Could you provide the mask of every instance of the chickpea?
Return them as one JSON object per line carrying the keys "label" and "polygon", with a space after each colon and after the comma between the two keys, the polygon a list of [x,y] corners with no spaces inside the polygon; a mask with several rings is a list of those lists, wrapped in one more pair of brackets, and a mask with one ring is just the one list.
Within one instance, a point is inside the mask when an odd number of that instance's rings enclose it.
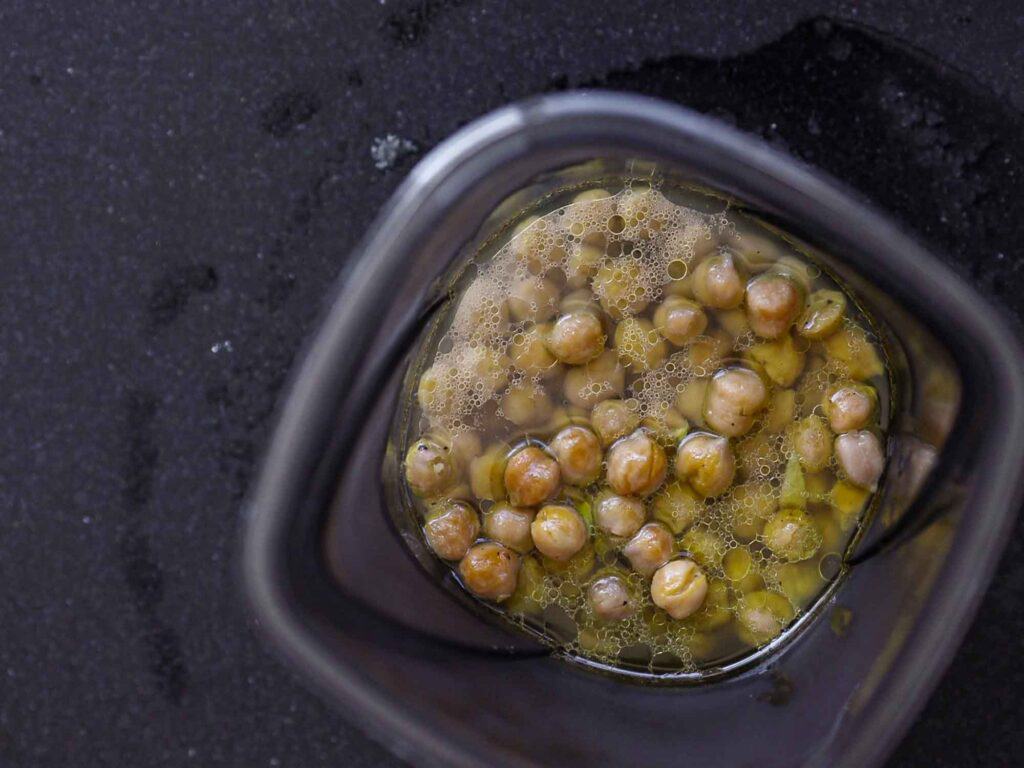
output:
{"label": "chickpea", "polygon": [[689,484],[675,482],[665,487],[654,496],[652,503],[652,509],[655,519],[668,527],[674,534],[678,535],[687,529],[696,521],[704,507],[703,501]]}
{"label": "chickpea", "polygon": [[832,437],[823,417],[812,415],[796,423],[792,429],[792,444],[802,466],[809,472],[819,472],[826,468],[832,456]]}
{"label": "chickpea", "polygon": [[520,334],[516,334],[508,345],[509,355],[514,366],[529,377],[549,378],[559,372],[558,360],[551,354],[545,342],[546,331],[540,326],[535,325],[526,329]]}
{"label": "chickpea", "polygon": [[438,504],[428,515],[424,527],[424,534],[432,550],[441,558],[447,560],[461,560],[479,535],[480,527],[477,513],[467,502],[449,501]]}
{"label": "chickpea", "polygon": [[723,556],[727,548],[725,542],[721,537],[710,531],[702,528],[690,528],[679,541],[679,546],[691,555],[692,559],[704,568],[715,569],[721,567]]}
{"label": "chickpea", "polygon": [[505,600],[515,592],[520,564],[520,557],[503,545],[493,542],[484,542],[471,547],[459,564],[459,571],[462,581],[468,589],[479,597],[497,602]]}
{"label": "chickpea", "polygon": [[664,341],[655,330],[651,322],[645,319],[628,317],[620,321],[615,330],[614,341],[620,360],[636,373],[646,372],[658,366],[667,355],[667,347]]}
{"label": "chickpea", "polygon": [[625,537],[630,537],[638,531],[646,518],[646,512],[643,502],[636,497],[622,496],[609,491],[604,491],[596,497],[594,507],[594,519],[597,526],[603,530],[616,536]]}
{"label": "chickpea", "polygon": [[417,496],[428,497],[435,496],[452,486],[457,478],[457,473],[450,451],[439,445],[434,440],[420,439],[411,446],[405,457],[405,476],[410,487]]}
{"label": "chickpea", "polygon": [[655,491],[665,479],[667,468],[667,461],[664,449],[642,430],[614,444],[608,454],[607,477],[609,485],[619,494],[629,496],[646,496]]}
{"label": "chickpea", "polygon": [[778,593],[762,590],[750,593],[739,599],[737,606],[737,616],[741,629],[741,637],[756,646],[764,644],[778,636],[794,615],[794,610],[787,598]]}
{"label": "chickpea", "polygon": [[622,400],[610,399],[595,405],[591,414],[591,422],[603,446],[607,447],[620,438],[632,433],[639,425],[639,419],[636,413]]}
{"label": "chickpea", "polygon": [[548,334],[547,339],[548,350],[560,361],[572,365],[578,365],[586,363],[600,355],[604,348],[606,338],[602,324],[599,318],[591,312],[583,309],[579,309],[560,316]]}
{"label": "chickpea", "polygon": [[642,269],[639,263],[634,260],[606,262],[598,270],[592,282],[594,293],[607,313],[616,319],[641,312],[649,303],[649,296],[642,286]]}
{"label": "chickpea", "polygon": [[884,469],[884,456],[883,449],[878,439],[873,433],[866,431],[856,431],[843,433],[835,438],[834,447],[840,470],[850,483],[872,491],[877,488],[877,483]]}
{"label": "chickpea", "polygon": [[524,427],[542,423],[549,418],[553,410],[553,406],[545,389],[530,382],[512,384],[500,400],[501,412],[507,420],[520,427]]}
{"label": "chickpea", "polygon": [[724,252],[708,258],[698,264],[694,272],[692,287],[695,298],[706,306],[718,309],[731,309],[740,305],[743,300],[745,290],[743,280],[736,265],[734,258],[730,253]]}
{"label": "chickpea", "polygon": [[[568,286],[575,288],[581,288],[586,286],[591,277],[595,274],[605,255],[605,247],[603,243],[589,242],[584,241],[573,246],[569,252],[565,269]],[[603,236],[597,235],[603,241]]]}
{"label": "chickpea", "polygon": [[791,562],[805,560],[815,555],[820,548],[823,540],[822,533],[813,520],[806,512],[798,509],[781,509],[766,522],[763,531],[764,542],[772,552],[782,559]]}
{"label": "chickpea", "polygon": [[529,277],[521,280],[512,286],[508,301],[510,312],[515,319],[520,321],[527,320],[535,322],[542,322],[551,318],[557,310],[559,291],[556,285],[549,280],[539,277]]}
{"label": "chickpea", "polygon": [[747,354],[762,367],[764,372],[773,383],[783,387],[790,387],[797,381],[804,369],[806,361],[806,355],[803,347],[805,343],[798,346],[791,335],[787,333],[773,340],[761,342],[751,346]]}
{"label": "chickpea", "polygon": [[755,372],[744,368],[728,368],[715,374],[709,385],[705,398],[703,415],[707,425],[717,432],[728,437],[739,437],[749,431],[756,416],[767,404],[767,390],[763,381]]}
{"label": "chickpea", "polygon": [[672,618],[678,620],[686,618],[697,611],[704,602],[708,589],[708,581],[702,570],[690,559],[680,559],[668,563],[657,570],[653,577],[650,590],[653,602],[668,613]]}
{"label": "chickpea", "polygon": [[510,502],[515,506],[536,506],[555,495],[559,489],[561,477],[558,462],[539,447],[530,445],[518,451],[508,459],[504,472],[504,483]]}
{"label": "chickpea", "polygon": [[874,412],[877,396],[871,387],[856,383],[850,383],[838,387],[827,393],[824,403],[824,409],[832,429],[836,434],[863,429],[868,424]]}
{"label": "chickpea", "polygon": [[562,479],[570,485],[585,486],[596,480],[600,473],[603,458],[601,446],[596,435],[587,427],[572,425],[562,429],[550,442],[549,448],[559,463]]}
{"label": "chickpea", "polygon": [[530,527],[534,545],[543,555],[557,561],[563,562],[568,560],[583,548],[589,537],[586,523],[574,508],[564,505],[546,505],[540,509]]}
{"label": "chickpea", "polygon": [[674,550],[674,542],[671,532],[664,526],[659,523],[648,523],[641,528],[630,540],[625,546],[622,551],[635,571],[645,576],[650,576],[670,559]]}
{"label": "chickpea", "polygon": [[656,310],[653,317],[654,325],[664,338],[677,347],[681,347],[704,332],[709,321],[706,314],[699,304],[688,299],[678,296],[669,296]]}
{"label": "chickpea", "polygon": [[450,411],[456,400],[457,388],[455,383],[458,373],[454,367],[443,363],[436,362],[421,374],[417,389],[417,399],[421,407],[427,414],[436,416]]}
{"label": "chickpea", "polygon": [[847,303],[845,296],[839,291],[821,289],[812,293],[809,297],[807,306],[797,322],[797,332],[802,336],[808,339],[818,341],[825,339],[839,330],[842,326]]}
{"label": "chickpea", "polygon": [[498,502],[483,514],[483,532],[485,536],[504,545],[521,554],[525,554],[533,548],[533,543],[530,527],[536,514],[529,508],[513,506],[506,502]]}
{"label": "chickpea", "polygon": [[695,491],[705,497],[719,496],[729,488],[735,476],[736,462],[734,454],[727,439],[706,433],[693,433],[682,440],[677,451],[675,463],[676,474],[682,481],[688,481]]}
{"label": "chickpea", "polygon": [[803,297],[799,287],[792,279],[780,274],[769,273],[760,275],[749,282],[746,289],[746,316],[752,330],[759,336],[771,339],[777,338],[789,330],[802,308]]}
{"label": "chickpea", "polygon": [[567,372],[564,382],[564,395],[571,404],[583,408],[591,408],[602,401],[622,394],[625,384],[625,373],[618,361],[616,353],[612,350],[607,350],[586,365],[573,367]]}
{"label": "chickpea", "polygon": [[625,583],[620,577],[613,575],[607,575],[595,580],[591,585],[588,591],[588,599],[596,617],[604,621],[620,621],[632,615],[635,610],[635,604]]}

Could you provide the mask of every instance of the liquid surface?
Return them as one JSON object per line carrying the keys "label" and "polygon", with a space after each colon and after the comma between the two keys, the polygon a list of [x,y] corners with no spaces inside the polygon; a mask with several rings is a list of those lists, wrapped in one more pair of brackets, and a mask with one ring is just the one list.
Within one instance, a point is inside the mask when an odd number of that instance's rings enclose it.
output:
{"label": "liquid surface", "polygon": [[844,551],[859,525],[884,464],[884,428],[888,394],[884,357],[852,300],[808,259],[755,223],[682,193],[629,183],[576,193],[565,205],[521,221],[498,251],[477,257],[456,284],[455,310],[435,328],[410,372],[412,394],[402,448],[409,506],[432,550],[447,563],[467,590],[570,654],[619,668],[659,673],[693,673],[740,659],[782,635],[837,576]]}

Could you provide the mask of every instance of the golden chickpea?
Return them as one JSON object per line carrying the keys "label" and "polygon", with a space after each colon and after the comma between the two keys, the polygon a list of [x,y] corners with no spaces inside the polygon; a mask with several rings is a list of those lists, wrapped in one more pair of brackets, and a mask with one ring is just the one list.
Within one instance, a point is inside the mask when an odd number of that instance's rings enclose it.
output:
{"label": "golden chickpea", "polygon": [[841,472],[850,483],[872,491],[877,488],[877,483],[884,469],[885,462],[883,449],[878,439],[872,432],[864,431],[845,432],[836,437],[834,443],[835,453]]}
{"label": "golden chickpea", "polygon": [[530,527],[534,545],[540,553],[554,560],[564,562],[581,550],[588,541],[589,537],[586,523],[576,510],[567,505],[546,505],[540,509]]}
{"label": "golden chickpea", "polygon": [[608,454],[607,477],[609,485],[618,493],[625,496],[646,496],[658,489],[665,479],[667,468],[667,460],[663,448],[644,432],[638,431],[614,444]]}
{"label": "golden chickpea", "polygon": [[533,542],[530,528],[535,516],[534,510],[524,507],[517,507],[505,502],[497,502],[483,516],[483,532],[486,537],[498,542],[521,554],[529,552],[533,547]]}
{"label": "golden chickpea", "polygon": [[797,332],[807,339],[820,341],[827,338],[838,331],[842,326],[847,303],[844,295],[838,291],[823,289],[813,292],[809,297],[807,306],[797,322]]}
{"label": "golden chickpea", "polygon": [[603,446],[607,447],[620,438],[632,433],[639,425],[639,419],[636,413],[622,400],[610,399],[595,405],[591,414],[591,422]]}
{"label": "golden chickpea", "polygon": [[752,330],[759,336],[771,339],[777,338],[788,331],[802,309],[803,298],[800,288],[794,281],[783,275],[770,273],[758,276],[749,282],[746,289],[746,316]]}
{"label": "golden chickpea", "polygon": [[405,457],[405,476],[410,487],[417,496],[428,497],[436,496],[453,485],[457,478],[457,472],[450,452],[431,439],[420,439],[411,446]]}
{"label": "golden chickpea", "polygon": [[816,415],[811,415],[793,425],[792,438],[793,447],[803,468],[810,472],[819,472],[826,468],[832,456],[832,436],[823,418]]}
{"label": "golden chickpea", "polygon": [[522,321],[542,322],[551,318],[557,311],[559,292],[557,286],[549,280],[539,277],[529,277],[521,280],[512,286],[508,301],[510,312],[515,319]]}
{"label": "golden chickpea", "polygon": [[556,460],[537,446],[530,445],[523,448],[509,458],[504,471],[504,483],[510,502],[515,506],[537,506],[556,494],[560,486],[561,476],[559,466]]}
{"label": "golden chickpea", "polygon": [[767,405],[768,393],[764,383],[755,372],[744,368],[728,368],[715,374],[711,381],[706,394],[703,413],[705,422],[710,428],[723,435],[730,437],[738,437],[749,431],[757,415]]}
{"label": "golden chickpea", "polygon": [[535,325],[514,336],[508,346],[509,355],[514,366],[528,376],[532,377],[549,378],[559,372],[558,362],[549,350],[545,342],[546,330],[540,326]]}
{"label": "golden chickpea", "polygon": [[581,288],[587,285],[590,279],[594,275],[605,256],[605,247],[603,243],[588,242],[584,241],[573,245],[568,254],[565,267],[565,271],[568,285],[573,288]]}
{"label": "golden chickpea", "polygon": [[594,511],[594,521],[599,528],[615,536],[628,537],[636,533],[644,522],[647,514],[643,502],[636,497],[622,496],[609,491],[604,491],[595,498]]}
{"label": "golden chickpea", "polygon": [[465,502],[450,500],[436,505],[428,514],[424,527],[424,534],[432,550],[440,557],[447,560],[461,560],[479,535],[480,527],[477,511]]}
{"label": "golden chickpea", "polygon": [[670,296],[659,305],[654,314],[654,325],[662,336],[675,346],[680,347],[702,334],[707,329],[708,319],[706,314],[699,304],[688,299],[678,296]]}
{"label": "golden chickpea", "polygon": [[666,486],[654,496],[652,503],[653,516],[658,521],[666,525],[674,534],[678,535],[687,529],[697,520],[705,506],[702,498],[686,483],[675,482]]}
{"label": "golden chickpea", "polygon": [[617,325],[614,336],[614,343],[620,359],[623,363],[636,373],[646,372],[658,366],[667,356],[667,346],[649,320],[629,317],[622,320]]}
{"label": "golden chickpea", "polygon": [[511,362],[504,354],[497,350],[489,347],[465,347],[457,358],[456,366],[461,373],[468,372],[474,377],[474,385],[480,383],[484,396],[491,396],[501,390],[508,381]]}
{"label": "golden chickpea", "polygon": [[696,492],[705,497],[716,497],[727,491],[734,479],[736,467],[735,457],[727,439],[706,433],[694,433],[683,438],[677,451],[675,464],[676,474],[679,479],[688,482]]}
{"label": "golden chickpea", "polygon": [[550,442],[549,447],[559,464],[563,481],[571,485],[585,486],[596,480],[600,473],[603,455],[597,436],[584,426],[572,425],[561,429]]}
{"label": "golden chickpea", "polygon": [[547,345],[550,352],[561,362],[572,365],[580,365],[588,362],[602,353],[606,338],[601,321],[595,314],[584,309],[579,309],[560,316],[547,335]]}
{"label": "golden chickpea", "polygon": [[573,405],[583,408],[590,408],[603,401],[622,394],[625,384],[625,372],[618,360],[615,350],[606,350],[601,355],[584,365],[570,368],[565,377],[563,388],[566,399]]}
{"label": "golden chickpea", "polygon": [[822,545],[822,533],[808,513],[798,509],[781,509],[766,522],[763,531],[764,542],[772,552],[782,559],[791,562],[805,560],[815,555]]}
{"label": "golden chickpea", "polygon": [[504,546],[494,542],[484,542],[471,547],[459,564],[459,573],[463,582],[468,589],[479,597],[497,602],[505,600],[515,592],[520,564],[519,556]]}
{"label": "golden chickpea", "polygon": [[596,617],[604,621],[620,621],[632,615],[635,610],[635,603],[623,579],[613,574],[596,579],[588,590],[588,599]]}
{"label": "golden chickpea", "polygon": [[743,300],[745,289],[743,279],[731,254],[724,252],[708,258],[698,264],[694,272],[692,287],[695,298],[703,305],[717,309],[731,309],[740,305]]}
{"label": "golden chickpea", "polygon": [[793,607],[785,596],[774,592],[763,590],[744,595],[737,603],[737,617],[741,629],[740,636],[755,646],[764,644],[778,636],[794,615]]}
{"label": "golden chickpea", "polygon": [[872,388],[866,385],[855,383],[849,383],[835,388],[826,394],[824,409],[831,428],[836,434],[862,429],[867,426],[874,412],[877,396]]}
{"label": "golden chickpea", "polygon": [[599,268],[592,282],[594,293],[607,313],[617,319],[640,312],[649,304],[649,298],[642,284],[642,267],[634,260],[628,260],[607,262]]}
{"label": "golden chickpea", "polygon": [[658,523],[648,523],[641,528],[623,548],[623,553],[635,571],[645,576],[650,576],[671,558],[674,550],[674,541],[671,533],[665,526]]}
{"label": "golden chickpea", "polygon": [[437,361],[421,374],[417,390],[417,399],[422,409],[428,414],[434,416],[449,412],[455,404],[457,393],[456,379],[459,372],[452,366]]}
{"label": "golden chickpea", "polygon": [[501,411],[505,418],[517,426],[524,427],[542,423],[549,418],[553,410],[553,405],[545,389],[529,381],[511,385],[500,401]]}
{"label": "golden chickpea", "polygon": [[700,567],[691,560],[684,558],[667,563],[656,571],[653,577],[650,590],[653,602],[668,613],[672,618],[678,620],[686,618],[697,611],[704,602],[708,589],[708,581]]}

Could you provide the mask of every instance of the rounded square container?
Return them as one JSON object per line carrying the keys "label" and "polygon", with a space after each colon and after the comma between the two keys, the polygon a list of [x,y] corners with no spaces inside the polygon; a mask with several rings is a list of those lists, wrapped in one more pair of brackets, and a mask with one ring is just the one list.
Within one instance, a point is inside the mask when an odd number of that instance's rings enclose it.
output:
{"label": "rounded square container", "polygon": [[[430,152],[400,187],[354,256],[294,377],[243,523],[243,577],[257,620],[287,657],[367,731],[416,765],[461,766],[722,766],[873,766],[883,761],[936,684],[969,624],[1017,513],[1024,456],[1024,383],[1021,351],[1011,331],[978,294],[895,226],[835,182],[725,126],[677,107],[622,94],[576,93],[522,102],[477,121]],[[616,173],[651,174],[707,191],[806,243],[821,265],[849,287],[872,320],[891,357],[893,400],[888,469],[870,525],[837,592],[782,643],[735,673],[698,686],[650,685],[588,671],[551,656],[544,647],[471,610],[429,559],[408,556],[423,548],[414,532],[393,527],[382,477],[389,429],[408,355],[428,313],[445,296],[447,271],[545,193]],[[836,603],[853,622],[839,632],[830,620]]]}

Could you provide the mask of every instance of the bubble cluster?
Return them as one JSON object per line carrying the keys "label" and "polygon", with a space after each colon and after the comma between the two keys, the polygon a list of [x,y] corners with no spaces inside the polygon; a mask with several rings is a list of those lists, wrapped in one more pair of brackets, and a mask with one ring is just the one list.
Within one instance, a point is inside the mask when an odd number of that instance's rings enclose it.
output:
{"label": "bubble cluster", "polygon": [[[612,398],[668,453],[670,468],[678,442],[690,432],[710,430],[704,420],[705,392],[714,373],[735,365],[751,368],[770,384],[768,401],[749,429],[728,441],[736,463],[735,480],[723,494],[704,500],[669,471],[668,484],[645,502],[648,518],[665,522],[673,532],[675,553],[695,560],[709,580],[703,607],[686,619],[672,620],[651,601],[650,579],[633,570],[623,552],[627,539],[614,536],[593,524],[592,504],[606,488],[607,460],[593,485],[561,489],[559,499],[581,512],[591,532],[588,544],[564,563],[535,552],[523,554],[516,593],[503,605],[512,620],[541,632],[567,652],[614,665],[653,672],[690,672],[737,657],[767,642],[810,605],[835,576],[843,552],[866,505],[866,494],[843,483],[834,456],[813,472],[801,466],[791,432],[800,419],[823,413],[822,402],[829,388],[850,379],[884,385],[885,370],[877,341],[861,318],[847,316],[840,330],[824,340],[768,341],[752,332],[742,306],[729,309],[706,307],[708,322],[670,343],[654,321],[656,307],[692,303],[694,270],[707,256],[729,252],[745,277],[771,269],[792,277],[806,292],[821,284],[834,287],[820,271],[772,237],[729,214],[706,214],[672,201],[656,186],[634,181],[614,193],[601,189],[585,190],[563,206],[519,221],[505,245],[474,260],[458,285],[457,302],[445,326],[438,329],[416,372],[419,434],[443,435],[447,445],[474,445],[461,460],[467,483],[452,493],[475,499],[484,514],[502,494],[501,466],[518,445],[545,443],[567,424],[589,424],[593,407]],[[608,346],[598,354],[548,343],[552,326],[569,312],[587,312],[599,319]],[[598,617],[586,594],[595,581],[608,576],[618,577],[630,596],[619,621]],[[789,533],[807,519],[821,543],[803,560]],[[590,317],[590,340],[602,338]]]}

